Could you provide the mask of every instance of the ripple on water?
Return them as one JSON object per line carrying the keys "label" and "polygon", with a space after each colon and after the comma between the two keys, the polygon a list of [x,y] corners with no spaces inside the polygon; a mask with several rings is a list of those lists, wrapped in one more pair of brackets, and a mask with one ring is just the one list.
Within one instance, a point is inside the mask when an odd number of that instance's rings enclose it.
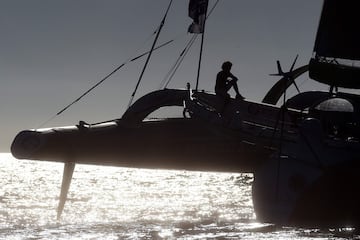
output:
{"label": "ripple on water", "polygon": [[60,189],[63,165],[58,163],[27,161],[17,161],[8,154],[0,154],[0,239],[240,239],[321,239],[338,238],[334,232],[306,229],[282,228],[256,223],[251,198],[251,189],[252,175],[242,174],[152,170],[106,167],[77,165],[74,174],[68,197],[62,217],[61,222],[56,222],[56,211]]}

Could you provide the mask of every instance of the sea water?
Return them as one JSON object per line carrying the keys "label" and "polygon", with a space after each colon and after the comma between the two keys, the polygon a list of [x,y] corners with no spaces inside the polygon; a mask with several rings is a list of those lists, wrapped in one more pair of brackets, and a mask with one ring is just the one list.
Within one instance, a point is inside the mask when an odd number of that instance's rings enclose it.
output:
{"label": "sea water", "polygon": [[63,168],[63,163],[40,162],[14,159],[9,153],[2,153],[0,157],[0,239],[109,239],[233,239],[343,239],[356,238],[351,229],[309,229],[281,227],[257,222],[252,203],[251,192],[252,174],[198,172],[136,169],[81,165],[76,165],[65,208],[60,220],[56,220],[56,211],[59,198]]}

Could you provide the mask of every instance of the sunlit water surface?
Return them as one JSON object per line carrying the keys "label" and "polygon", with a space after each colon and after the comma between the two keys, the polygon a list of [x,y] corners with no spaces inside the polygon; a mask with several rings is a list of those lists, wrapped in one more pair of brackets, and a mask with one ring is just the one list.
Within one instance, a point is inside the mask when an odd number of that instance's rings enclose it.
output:
{"label": "sunlit water surface", "polygon": [[76,166],[66,205],[60,222],[56,222],[56,211],[62,176],[63,164],[57,163],[16,160],[9,154],[0,154],[0,239],[302,239],[348,239],[352,235],[336,230],[302,229],[278,227],[257,223],[251,200],[251,189],[252,175],[242,174],[152,170],[107,167],[80,165]]}

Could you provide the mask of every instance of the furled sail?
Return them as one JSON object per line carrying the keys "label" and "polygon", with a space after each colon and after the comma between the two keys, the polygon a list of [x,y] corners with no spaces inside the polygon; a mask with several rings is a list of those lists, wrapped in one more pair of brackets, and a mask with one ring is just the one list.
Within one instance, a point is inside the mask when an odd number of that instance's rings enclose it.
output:
{"label": "furled sail", "polygon": [[314,48],[315,56],[310,62],[309,69],[309,73],[311,78],[320,82],[334,86],[350,88],[360,88],[360,67],[352,62],[360,60],[360,32],[358,28],[360,24],[358,1],[354,0],[341,1],[337,0],[324,0],[324,3]]}

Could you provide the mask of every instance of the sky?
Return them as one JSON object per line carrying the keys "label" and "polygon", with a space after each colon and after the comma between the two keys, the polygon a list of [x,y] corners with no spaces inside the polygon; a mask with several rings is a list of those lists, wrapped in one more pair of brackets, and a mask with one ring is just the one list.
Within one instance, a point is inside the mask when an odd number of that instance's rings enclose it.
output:
{"label": "sky", "polygon": [[[0,0],[0,152],[9,152],[11,141],[20,130],[37,128],[113,70],[128,59],[149,50],[154,38],[153,32],[159,25],[170,0],[60,0]],[[213,91],[216,75],[222,63],[228,60],[233,63],[232,73],[239,78],[240,93],[250,100],[261,101],[267,92],[278,79],[268,75],[277,72],[275,60],[280,60],[284,70],[289,69],[295,56],[299,54],[297,67],[307,64],[311,56],[322,7],[322,0],[220,0],[207,22],[199,88],[208,91]],[[145,57],[127,65],[84,98],[61,115],[47,123],[44,127],[74,125],[80,120],[88,122],[97,122],[121,117],[125,111],[145,61]],[[154,52],[137,93],[135,99],[151,91],[156,90],[191,36],[186,31],[192,20],[187,16],[188,0],[174,0],[164,27],[159,38],[159,44],[174,39],[173,43]],[[168,88],[185,88],[187,81],[194,87],[195,83],[200,45],[200,41],[197,41],[170,83]],[[304,90],[312,90],[324,87],[315,83],[304,76],[299,83]],[[210,0],[210,8],[216,1]]]}

